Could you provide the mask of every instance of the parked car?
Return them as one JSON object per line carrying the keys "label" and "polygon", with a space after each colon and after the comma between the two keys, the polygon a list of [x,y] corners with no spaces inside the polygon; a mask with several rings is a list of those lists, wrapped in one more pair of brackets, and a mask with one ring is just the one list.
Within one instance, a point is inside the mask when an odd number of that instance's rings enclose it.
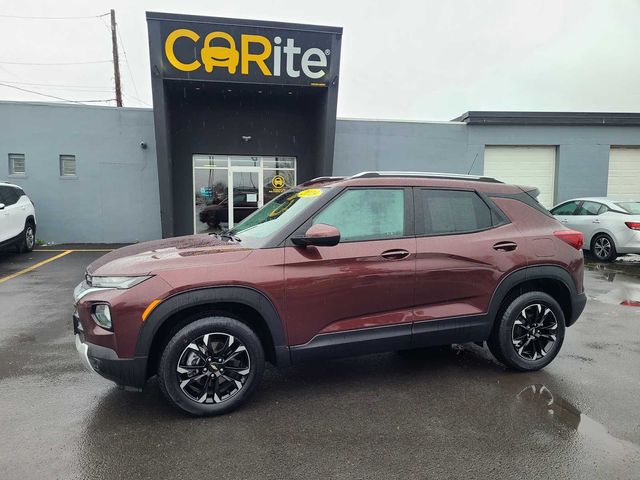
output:
{"label": "parked car", "polygon": [[323,178],[309,181],[276,197],[226,234],[185,236],[133,245],[110,252],[87,267],[85,280],[75,288],[73,323],[77,348],[84,363],[92,370],[128,389],[141,389],[149,377],[157,375],[161,389],[172,404],[193,415],[212,415],[228,412],[246,400],[259,384],[266,360],[280,367],[308,360],[467,342],[485,342],[498,361],[518,371],[543,369],[559,353],[567,327],[573,324],[584,309],[582,233],[566,229],[535,201],[535,189],[507,185],[490,178],[446,175],[369,172],[346,178]]}
{"label": "parked car", "polygon": [[0,182],[0,247],[14,246],[18,248],[21,253],[32,251],[35,245],[36,224],[35,209],[33,204],[29,198],[19,186],[4,182]]}
{"label": "parked car", "polygon": [[640,253],[640,201],[616,199],[601,197],[590,197],[569,200],[562,203],[553,208],[551,212],[560,222],[572,229],[583,232],[585,239],[585,249],[595,256],[597,260],[608,262],[615,260],[618,256],[633,253]]}
{"label": "parked car", "polygon": [[[257,189],[235,189],[233,199],[234,223],[240,222],[257,210],[258,206],[257,199]],[[221,223],[228,223],[228,213],[229,209],[228,204],[228,197],[224,197],[220,202],[209,205],[200,210],[199,217],[200,222],[205,223],[211,228],[215,229],[219,228]],[[254,195],[256,201],[248,201],[249,195]]]}

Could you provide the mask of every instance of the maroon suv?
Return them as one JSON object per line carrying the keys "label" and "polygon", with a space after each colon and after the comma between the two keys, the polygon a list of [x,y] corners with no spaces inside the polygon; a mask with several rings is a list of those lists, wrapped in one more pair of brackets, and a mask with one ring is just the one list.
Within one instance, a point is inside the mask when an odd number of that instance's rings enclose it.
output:
{"label": "maroon suv", "polygon": [[369,172],[346,178],[318,178],[282,194],[224,234],[187,236],[132,245],[107,254],[88,266],[85,280],[75,290],[74,330],[77,348],[88,367],[125,388],[140,390],[150,376],[157,375],[162,391],[173,404],[190,414],[207,415],[226,413],[243,402],[259,384],[266,360],[281,367],[306,360],[485,340],[491,352],[502,363],[519,371],[538,370],[552,361],[562,345],[566,327],[573,324],[584,309],[582,234],[566,229],[536,202],[536,189],[507,185],[490,178],[448,175]]}

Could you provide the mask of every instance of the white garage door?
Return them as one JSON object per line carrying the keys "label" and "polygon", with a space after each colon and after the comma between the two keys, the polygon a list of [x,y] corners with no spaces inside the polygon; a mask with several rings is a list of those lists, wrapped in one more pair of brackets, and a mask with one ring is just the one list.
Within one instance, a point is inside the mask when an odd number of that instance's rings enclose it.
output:
{"label": "white garage door", "polygon": [[556,147],[531,147],[509,146],[486,146],[484,156],[484,175],[489,176],[510,184],[534,186],[541,190],[537,200],[548,209],[554,205]]}
{"label": "white garage door", "polygon": [[640,148],[623,148],[611,148],[609,162],[608,186],[607,195],[609,196],[630,199],[640,199]]}

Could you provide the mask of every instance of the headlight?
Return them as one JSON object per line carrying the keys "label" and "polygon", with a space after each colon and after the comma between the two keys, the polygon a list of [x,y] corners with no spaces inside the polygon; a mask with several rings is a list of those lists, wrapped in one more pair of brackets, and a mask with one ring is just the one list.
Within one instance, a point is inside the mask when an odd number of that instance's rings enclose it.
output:
{"label": "headlight", "polygon": [[112,329],[112,323],[110,310],[109,305],[105,304],[97,304],[93,306],[93,318],[96,323],[101,326],[107,329]]}
{"label": "headlight", "polygon": [[150,276],[119,276],[115,277],[97,276],[87,276],[87,282],[91,287],[98,288],[105,288],[128,289],[150,278]]}

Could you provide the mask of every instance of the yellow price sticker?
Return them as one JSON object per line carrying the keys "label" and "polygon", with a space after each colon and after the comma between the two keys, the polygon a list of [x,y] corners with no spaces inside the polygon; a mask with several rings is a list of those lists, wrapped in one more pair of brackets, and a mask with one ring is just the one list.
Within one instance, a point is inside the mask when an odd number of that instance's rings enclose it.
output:
{"label": "yellow price sticker", "polygon": [[307,189],[298,193],[297,196],[301,198],[317,197],[321,195],[323,191],[320,189]]}

